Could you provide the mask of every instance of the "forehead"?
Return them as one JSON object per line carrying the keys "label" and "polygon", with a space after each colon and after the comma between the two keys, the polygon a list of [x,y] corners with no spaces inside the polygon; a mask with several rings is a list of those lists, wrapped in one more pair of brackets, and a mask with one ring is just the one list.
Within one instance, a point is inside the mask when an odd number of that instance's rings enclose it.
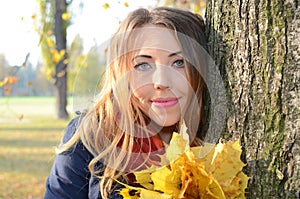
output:
{"label": "forehead", "polygon": [[176,52],[181,50],[179,43],[176,38],[175,36],[175,32],[172,30],[165,28],[161,26],[153,25],[148,24],[148,25],[143,26],[140,28],[134,29],[131,34],[128,45],[131,49],[129,50],[134,51],[135,51],[143,49],[150,49],[161,50],[171,52]]}

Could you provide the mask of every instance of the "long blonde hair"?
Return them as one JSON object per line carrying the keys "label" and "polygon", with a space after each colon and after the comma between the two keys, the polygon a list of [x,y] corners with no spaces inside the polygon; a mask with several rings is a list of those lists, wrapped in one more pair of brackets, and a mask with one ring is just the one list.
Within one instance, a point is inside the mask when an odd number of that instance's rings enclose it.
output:
{"label": "long blonde hair", "polygon": [[[206,41],[204,31],[204,24],[203,19],[199,16],[190,12],[172,8],[159,7],[150,11],[142,8],[132,12],[128,16],[121,24],[114,36],[112,37],[109,49],[109,63],[106,72],[104,81],[97,101],[94,107],[87,112],[73,137],[58,150],[59,153],[67,150],[80,140],[88,150],[94,157],[89,165],[89,169],[92,174],[96,175],[102,172],[99,176],[100,180],[100,189],[102,197],[106,199],[111,190],[114,179],[124,176],[126,168],[130,160],[128,153],[122,153],[132,151],[134,140],[135,123],[137,123],[143,128],[143,132],[148,133],[146,126],[145,116],[136,102],[132,100],[130,87],[128,81],[124,76],[128,70],[127,65],[126,52],[128,52],[128,44],[130,34],[125,34],[146,24],[160,25],[175,31],[178,40],[182,48],[186,64],[190,67],[186,67],[189,81],[194,91],[196,97],[192,100],[184,117],[184,120],[190,132],[196,133],[202,120],[202,115],[203,107],[202,100],[205,84],[202,76],[206,73],[205,59],[201,54],[203,49],[206,49]],[[103,171],[96,170],[95,166],[100,160],[105,166]],[[118,145],[121,140],[123,145]]]}

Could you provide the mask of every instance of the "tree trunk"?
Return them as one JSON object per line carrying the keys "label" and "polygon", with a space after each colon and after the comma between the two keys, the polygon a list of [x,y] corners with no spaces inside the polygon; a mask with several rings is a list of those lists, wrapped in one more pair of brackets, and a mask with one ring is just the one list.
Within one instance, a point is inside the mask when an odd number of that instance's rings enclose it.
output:
{"label": "tree trunk", "polygon": [[[56,93],[56,110],[57,118],[64,119],[68,118],[68,114],[66,109],[67,103],[67,64],[63,62],[67,57],[66,53],[63,59],[62,59],[56,64],[55,79],[55,84],[54,82]],[[57,50],[59,53],[62,49],[66,51],[66,25],[62,19],[62,14],[67,11],[66,10],[66,4],[65,0],[56,0],[55,3],[55,11],[56,9],[55,16],[55,22],[54,31],[56,42]]]}
{"label": "tree trunk", "polygon": [[299,105],[300,27],[300,17],[299,0],[208,0],[206,12],[207,32],[209,40],[210,52],[220,70],[227,91],[228,103],[227,128],[222,137],[228,139],[240,138],[243,149],[242,159],[247,165],[244,170],[250,178],[246,198],[272,199],[277,198],[300,198],[300,132]]}

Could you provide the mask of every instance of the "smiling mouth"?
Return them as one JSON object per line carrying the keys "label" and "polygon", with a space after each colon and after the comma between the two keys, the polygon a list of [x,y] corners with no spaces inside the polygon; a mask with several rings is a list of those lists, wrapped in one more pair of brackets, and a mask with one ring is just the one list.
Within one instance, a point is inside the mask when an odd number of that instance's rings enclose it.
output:
{"label": "smiling mouth", "polygon": [[152,105],[153,105],[159,108],[164,108],[171,107],[177,104],[179,100],[179,98],[160,98],[152,100],[151,101]]}

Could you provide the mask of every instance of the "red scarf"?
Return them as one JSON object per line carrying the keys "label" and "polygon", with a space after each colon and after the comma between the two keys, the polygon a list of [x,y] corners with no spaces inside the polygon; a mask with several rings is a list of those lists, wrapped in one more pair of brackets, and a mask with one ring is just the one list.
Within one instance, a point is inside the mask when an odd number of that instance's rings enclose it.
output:
{"label": "red scarf", "polygon": [[[128,170],[131,171],[142,170],[151,167],[151,165],[156,165],[156,166],[160,164],[160,159],[159,155],[163,155],[165,152],[161,138],[157,135],[147,138],[139,138],[135,137],[134,140],[133,147],[131,152],[128,151],[131,157],[130,161],[127,167]],[[118,144],[119,148],[123,143],[124,139],[124,137],[123,137]]]}
{"label": "red scarf", "polygon": [[[154,135],[154,136],[147,138],[139,138],[135,137],[132,150],[132,154],[128,151],[131,157],[130,156],[130,161],[128,165],[127,166],[127,171],[129,171],[127,177],[130,183],[136,186],[137,186],[135,177],[133,173],[130,172],[138,171],[149,168],[153,165],[157,166],[160,165],[160,159],[159,155],[163,155],[165,152],[165,148],[163,147],[163,143],[161,139],[158,135]],[[124,135],[123,137],[118,144],[120,148],[124,141]]]}

